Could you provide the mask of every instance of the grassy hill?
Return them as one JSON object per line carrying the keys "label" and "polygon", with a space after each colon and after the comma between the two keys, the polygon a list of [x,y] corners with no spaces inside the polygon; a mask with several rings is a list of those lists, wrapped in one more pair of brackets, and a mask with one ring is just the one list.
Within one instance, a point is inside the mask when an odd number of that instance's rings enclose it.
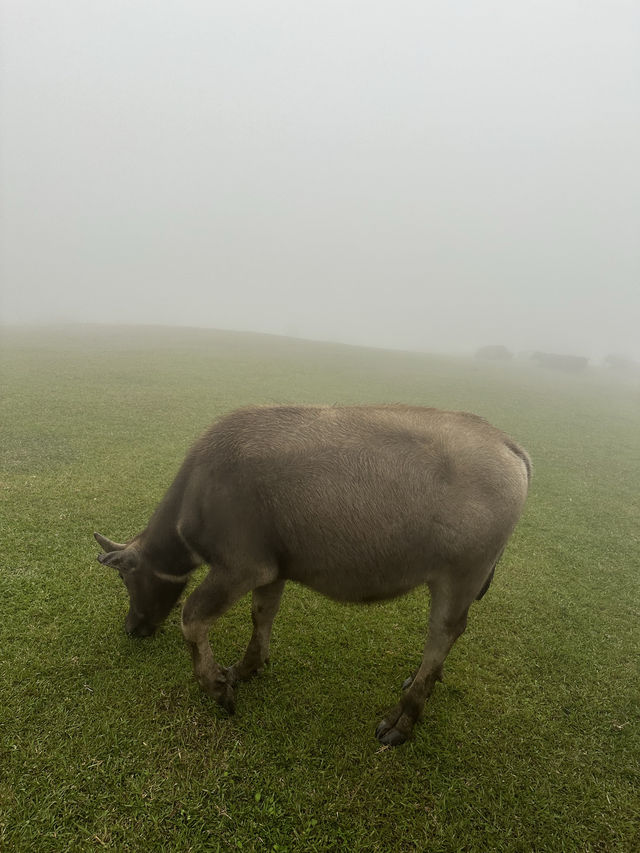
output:
{"label": "grassy hill", "polygon": [[[199,330],[97,326],[1,331],[0,554],[0,651],[0,848],[8,850],[132,850],[593,851],[632,851],[640,848],[640,389],[637,379],[621,383],[596,369],[579,376],[551,373],[521,362],[491,363],[419,353],[383,351],[257,335]],[[381,606],[343,607],[297,586],[288,587],[275,625],[270,668],[237,691],[238,713],[230,720],[198,690],[174,612],[156,638],[132,642],[122,632],[127,593],[116,574],[97,564],[93,530],[123,541],[143,527],[193,440],[216,416],[246,403],[332,403],[402,402],[476,411],[507,431],[531,452],[535,474],[527,508],[485,598],[473,606],[466,635],[457,643],[412,740],[397,750],[382,748],[372,734],[382,712],[395,701],[401,683],[420,658],[429,604],[426,589]],[[248,598],[217,622],[211,637],[219,661],[229,664],[241,654],[251,630]]]}

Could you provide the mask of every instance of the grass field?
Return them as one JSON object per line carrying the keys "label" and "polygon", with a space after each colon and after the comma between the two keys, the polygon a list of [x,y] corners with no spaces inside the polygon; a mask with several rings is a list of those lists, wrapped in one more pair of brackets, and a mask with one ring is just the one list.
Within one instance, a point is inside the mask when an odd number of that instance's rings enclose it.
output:
{"label": "grass field", "polygon": [[[502,364],[236,334],[190,330],[81,328],[2,332],[0,652],[0,849],[10,851],[114,850],[437,851],[636,851],[640,849],[640,392],[637,380],[617,381],[595,370],[585,377],[556,374],[517,362]],[[448,657],[444,685],[438,685],[412,740],[398,749],[381,748],[372,733],[383,711],[396,700],[401,682],[420,658],[429,598],[425,589],[384,605],[346,608],[294,585],[287,589],[274,631],[271,663],[263,676],[238,688],[236,717],[229,719],[198,690],[174,611],[156,638],[130,641],[123,632],[127,593],[116,573],[97,564],[93,529],[122,542],[143,527],[174,474],[189,444],[214,417],[243,404],[285,402],[389,402],[397,401],[476,411],[509,432],[532,453],[535,475],[527,507],[485,599],[473,606],[467,632]],[[217,623],[211,635],[218,660],[229,664],[240,655],[251,631],[247,598]]]}

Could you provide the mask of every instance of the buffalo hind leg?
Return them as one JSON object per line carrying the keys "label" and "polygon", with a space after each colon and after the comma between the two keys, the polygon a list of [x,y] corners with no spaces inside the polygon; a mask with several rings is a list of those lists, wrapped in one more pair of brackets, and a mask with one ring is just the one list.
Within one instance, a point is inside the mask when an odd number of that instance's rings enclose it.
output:
{"label": "buffalo hind leg", "polygon": [[215,659],[209,641],[209,632],[214,621],[250,590],[274,579],[276,572],[259,568],[254,572],[246,570],[237,576],[231,571],[217,567],[211,569],[209,573],[187,599],[182,612],[182,632],[192,657],[194,674],[201,688],[231,715],[235,709],[233,686],[228,677],[227,670],[220,666]]}
{"label": "buffalo hind leg", "polygon": [[461,597],[454,595],[443,589],[433,588],[432,593],[428,633],[421,664],[413,678],[404,683],[405,692],[398,703],[386,713],[376,729],[376,735],[383,744],[393,746],[401,744],[408,738],[432,691],[436,681],[442,680],[442,666],[447,655],[456,640],[465,631],[469,606],[473,597]]}
{"label": "buffalo hind leg", "polygon": [[242,660],[230,667],[227,672],[227,679],[232,685],[239,681],[244,681],[261,672],[269,657],[269,648],[273,622],[279,608],[285,581],[277,580],[271,583],[253,590],[252,595],[252,607],[251,614],[253,626],[252,635]]}

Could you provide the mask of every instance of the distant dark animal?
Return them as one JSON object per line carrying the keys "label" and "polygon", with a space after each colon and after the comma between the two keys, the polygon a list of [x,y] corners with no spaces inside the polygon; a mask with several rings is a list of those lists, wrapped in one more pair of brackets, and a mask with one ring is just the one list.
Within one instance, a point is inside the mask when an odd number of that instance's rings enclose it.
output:
{"label": "distant dark animal", "polygon": [[570,372],[580,372],[586,370],[588,363],[588,358],[580,356],[566,355],[542,352],[534,352],[531,358],[536,361],[542,366]]}
{"label": "distant dark animal", "polygon": [[511,360],[514,354],[503,345],[487,345],[477,350],[475,358],[489,360]]}
{"label": "distant dark animal", "polygon": [[[390,599],[426,583],[431,594],[428,634],[421,665],[405,683],[403,696],[379,723],[376,734],[384,744],[401,744],[409,735],[441,672],[448,651],[465,629],[470,604],[486,592],[498,560],[523,508],[532,472],[528,454],[504,433],[476,415],[409,406],[363,407],[268,407],[239,410],[220,419],[195,443],[145,530],[123,545],[94,534],[104,551],[97,559],[118,570],[129,592],[130,608],[124,626],[132,636],[150,636],[170,612],[195,568],[204,562],[211,566],[208,574],[187,599],[182,612],[182,630],[193,659],[194,673],[201,687],[229,712],[234,710],[234,685],[260,671],[268,658],[271,630],[286,580],[296,581],[338,601],[360,603]],[[208,638],[212,623],[243,595],[252,591],[253,633],[243,659],[226,670],[215,661]]]}

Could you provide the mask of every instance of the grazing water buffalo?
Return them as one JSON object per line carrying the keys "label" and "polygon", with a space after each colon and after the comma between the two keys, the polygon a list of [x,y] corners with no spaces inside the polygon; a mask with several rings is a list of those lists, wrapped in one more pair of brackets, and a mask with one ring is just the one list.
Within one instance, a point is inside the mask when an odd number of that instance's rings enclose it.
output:
{"label": "grazing water buffalo", "polygon": [[[442,679],[442,665],[454,642],[465,630],[469,606],[487,591],[497,562],[522,511],[532,473],[528,454],[505,434],[481,418],[468,413],[396,405],[352,407],[262,407],[239,410],[220,419],[196,442],[146,528],[124,545],[94,534],[104,551],[98,561],[118,570],[129,592],[130,607],[124,626],[131,636],[150,636],[173,608],[195,568],[206,562],[211,570],[187,599],[182,612],[182,630],[193,659],[194,673],[201,687],[229,712],[234,710],[234,685],[260,671],[267,660],[272,626],[286,580],[296,581],[338,601],[360,603],[390,599],[425,583],[432,594],[427,638],[420,667],[405,682],[401,700],[385,714],[375,733],[383,744],[397,745],[407,739],[436,681]],[[225,670],[215,661],[208,637],[213,622],[242,596],[251,591],[253,632],[243,659]]]}

